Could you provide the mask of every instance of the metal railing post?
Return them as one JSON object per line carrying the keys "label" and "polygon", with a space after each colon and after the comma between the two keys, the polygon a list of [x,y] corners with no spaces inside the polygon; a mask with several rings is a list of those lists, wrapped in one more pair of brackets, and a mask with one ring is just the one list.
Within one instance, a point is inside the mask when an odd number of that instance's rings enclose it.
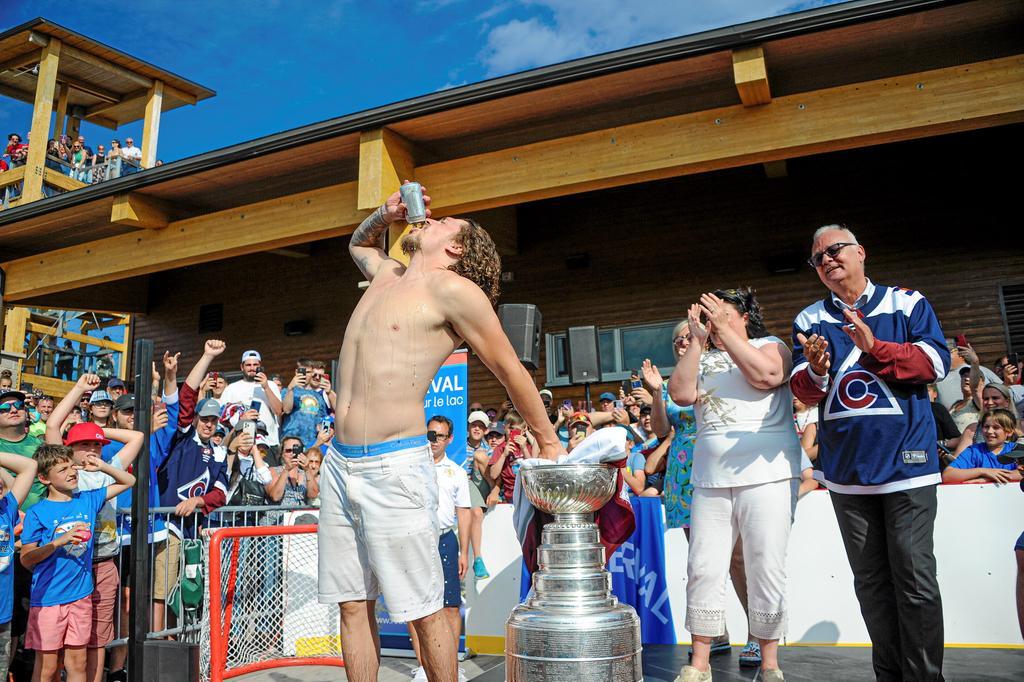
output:
{"label": "metal railing post", "polygon": [[149,528],[150,454],[149,449],[152,419],[152,381],[153,343],[146,339],[138,339],[135,345],[134,364],[135,412],[135,429],[144,434],[143,446],[136,460],[134,471],[137,481],[133,491],[131,536],[133,549],[130,582],[129,636],[128,653],[128,673],[130,682],[143,682],[145,673],[144,657],[145,645],[150,626],[151,569],[149,559]]}

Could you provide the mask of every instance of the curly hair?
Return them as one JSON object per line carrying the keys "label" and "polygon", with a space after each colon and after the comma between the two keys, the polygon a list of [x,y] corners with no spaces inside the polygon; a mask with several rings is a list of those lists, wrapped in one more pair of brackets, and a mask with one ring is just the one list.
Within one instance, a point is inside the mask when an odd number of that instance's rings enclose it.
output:
{"label": "curly hair", "polygon": [[756,298],[755,291],[749,287],[734,289],[720,289],[715,291],[714,295],[735,307],[741,315],[747,313],[746,331],[749,339],[763,338],[770,335],[764,324],[762,312],[760,305]]}
{"label": "curly hair", "polygon": [[454,238],[464,247],[464,254],[455,264],[448,266],[450,270],[472,281],[479,286],[490,301],[492,305],[496,305],[500,292],[501,260],[494,242],[486,231],[474,219],[462,218],[466,224]]}

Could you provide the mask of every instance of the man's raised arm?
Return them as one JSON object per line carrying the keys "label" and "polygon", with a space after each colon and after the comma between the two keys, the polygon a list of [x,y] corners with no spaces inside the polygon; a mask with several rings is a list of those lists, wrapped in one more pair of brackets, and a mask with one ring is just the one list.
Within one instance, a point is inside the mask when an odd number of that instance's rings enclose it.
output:
{"label": "man's raised arm", "polygon": [[[399,262],[389,258],[384,247],[384,236],[391,223],[406,219],[406,206],[401,201],[401,194],[397,190],[386,200],[385,204],[372,212],[356,229],[351,236],[349,246],[350,254],[364,276],[370,281],[375,277],[382,266],[386,264],[399,268],[403,267]],[[430,197],[424,195],[424,203],[429,207]],[[428,218],[431,213],[427,210]]]}
{"label": "man's raised arm", "polygon": [[526,421],[541,447],[541,457],[554,460],[566,453],[550,421],[532,377],[523,366],[511,345],[486,295],[470,280],[455,276],[445,280],[443,290],[438,292],[446,317],[458,335],[468,344],[506,389],[514,405]]}

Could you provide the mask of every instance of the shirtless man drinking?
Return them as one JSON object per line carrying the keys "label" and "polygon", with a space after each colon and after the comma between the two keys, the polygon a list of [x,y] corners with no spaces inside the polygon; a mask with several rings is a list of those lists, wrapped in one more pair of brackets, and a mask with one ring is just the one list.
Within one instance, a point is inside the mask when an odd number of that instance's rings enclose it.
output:
{"label": "shirtless man drinking", "polygon": [[402,250],[411,257],[408,267],[386,256],[381,240],[391,223],[405,218],[406,210],[397,191],[356,229],[350,240],[350,254],[371,283],[350,317],[340,355],[340,374],[336,408],[336,435],[321,468],[321,507],[319,529],[319,602],[340,604],[342,647],[349,681],[366,682],[378,679],[379,647],[374,601],[382,593],[392,620],[410,622],[420,641],[422,664],[431,682],[457,682],[457,653],[443,613],[443,577],[438,548],[439,529],[436,524],[437,486],[432,458],[426,437],[424,400],[429,384],[444,360],[465,341],[503,384],[540,443],[542,456],[553,459],[564,452],[529,373],[522,367],[493,310],[499,288],[500,260],[490,236],[473,221],[455,218],[431,219],[402,239]]}

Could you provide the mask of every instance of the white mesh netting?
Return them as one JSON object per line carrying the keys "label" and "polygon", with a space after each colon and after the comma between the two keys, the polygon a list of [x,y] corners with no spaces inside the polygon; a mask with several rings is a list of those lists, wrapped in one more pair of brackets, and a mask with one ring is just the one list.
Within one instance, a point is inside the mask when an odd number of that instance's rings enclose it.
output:
{"label": "white mesh netting", "polygon": [[[207,573],[203,612],[209,616],[202,619],[202,663],[204,680],[211,679],[210,640],[215,635],[210,619],[219,619],[223,650],[227,653],[222,670],[231,670],[256,663],[313,657],[341,657],[338,606],[317,603],[317,537],[314,531],[290,535],[248,536],[223,539],[220,543],[220,603],[210,608],[211,580],[219,577],[209,575],[210,560],[206,561]],[[211,542],[207,552],[217,552],[216,543]]]}

